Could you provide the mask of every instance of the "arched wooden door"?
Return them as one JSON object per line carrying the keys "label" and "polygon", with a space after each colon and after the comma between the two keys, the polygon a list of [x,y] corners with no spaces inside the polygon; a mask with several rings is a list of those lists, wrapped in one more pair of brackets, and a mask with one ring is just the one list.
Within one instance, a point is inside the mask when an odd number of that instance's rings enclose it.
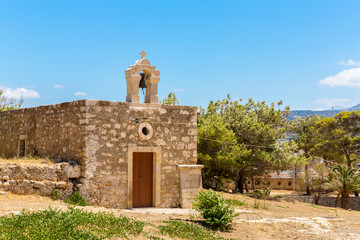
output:
{"label": "arched wooden door", "polygon": [[153,152],[134,152],[133,155],[133,207],[152,207],[153,205],[152,201],[153,197]]}

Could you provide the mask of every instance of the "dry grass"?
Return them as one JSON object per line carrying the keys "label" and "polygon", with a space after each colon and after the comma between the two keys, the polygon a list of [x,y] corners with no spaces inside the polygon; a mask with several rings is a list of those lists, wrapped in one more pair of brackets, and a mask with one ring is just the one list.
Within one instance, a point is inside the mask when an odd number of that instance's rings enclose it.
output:
{"label": "dry grass", "polygon": [[[287,201],[281,198],[277,201],[263,200],[258,200],[237,194],[230,194],[224,193],[225,197],[231,199],[247,203],[236,208],[240,215],[234,219],[233,229],[229,232],[216,232],[217,235],[224,238],[239,239],[300,239],[304,240],[313,239],[360,239],[360,211],[350,211],[337,208],[315,206],[307,203]],[[88,211],[98,212],[103,211],[112,212],[117,216],[122,215],[144,221],[150,224],[152,230],[145,229],[145,233],[152,235],[157,235],[157,230],[157,226],[165,224],[162,221],[175,220],[181,220],[187,222],[202,220],[198,214],[187,212],[183,214],[178,214],[170,213],[172,208],[168,214],[166,210],[152,213],[145,209],[141,212],[142,208],[134,211],[96,207],[94,206],[87,206],[82,208]],[[0,194],[0,215],[7,215],[10,213],[18,213],[23,209],[30,212],[46,208],[50,205],[55,208],[66,209],[67,205],[63,202],[59,200],[54,201],[49,198],[32,195],[18,195],[7,193],[8,197]],[[281,193],[274,190],[272,195],[290,195],[291,191]],[[146,237],[136,237],[132,239],[149,239]],[[259,202],[258,208],[254,208],[255,202]]]}
{"label": "dry grass", "polygon": [[[282,199],[278,201],[260,200],[260,204],[258,208],[253,208],[254,204],[257,200],[246,196],[224,193],[225,197],[230,199],[242,201],[247,204],[236,208],[240,215],[234,219],[233,229],[229,232],[217,232],[217,235],[224,238],[239,239],[322,239],[360,239],[360,211],[349,211],[338,208],[320,207],[315,207],[307,203],[287,201]],[[30,212],[46,208],[50,205],[64,210],[68,207],[65,203],[59,200],[53,201],[49,198],[32,195],[17,195],[8,193],[8,198],[0,194],[0,215],[7,215],[12,212],[17,213],[24,209]],[[182,214],[166,213],[166,209],[163,213],[149,213],[147,209],[137,211],[133,211],[117,209],[108,209],[92,206],[87,206],[82,209],[95,212],[105,211],[114,213],[116,216],[123,215],[143,221],[147,222],[153,226],[151,229],[155,231],[158,226],[164,224],[163,221],[174,220],[181,220],[187,222],[201,220],[200,215],[187,213]],[[145,232],[151,235],[155,235],[158,233],[149,231],[145,227]],[[149,239],[145,237],[136,237],[132,239]],[[275,190],[272,194],[279,195]]]}

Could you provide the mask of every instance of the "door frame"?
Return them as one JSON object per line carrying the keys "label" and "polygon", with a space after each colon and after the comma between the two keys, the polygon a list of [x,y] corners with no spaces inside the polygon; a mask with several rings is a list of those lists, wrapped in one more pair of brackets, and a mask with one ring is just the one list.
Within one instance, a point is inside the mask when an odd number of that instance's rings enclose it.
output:
{"label": "door frame", "polygon": [[127,170],[128,175],[128,179],[127,200],[127,208],[133,208],[133,153],[136,152],[152,152],[153,154],[153,186],[152,203],[153,207],[159,207],[160,205],[160,197],[161,175],[161,147],[149,147],[135,146],[133,145],[128,147],[128,172]]}

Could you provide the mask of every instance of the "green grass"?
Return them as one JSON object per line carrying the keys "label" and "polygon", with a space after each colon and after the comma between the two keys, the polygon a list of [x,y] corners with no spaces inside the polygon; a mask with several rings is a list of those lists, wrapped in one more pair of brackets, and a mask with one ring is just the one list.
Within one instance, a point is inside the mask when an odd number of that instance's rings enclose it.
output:
{"label": "green grass", "polygon": [[172,238],[186,239],[197,240],[221,240],[225,238],[223,238],[218,236],[212,231],[206,228],[194,223],[190,223],[177,220],[173,221],[167,221],[163,222],[167,225],[158,226],[158,230],[159,229],[161,234],[170,236]]}
{"label": "green grass", "polygon": [[125,217],[121,216],[116,218],[113,214],[103,213],[94,213],[85,211],[71,207],[65,211],[50,208],[45,210],[31,213],[25,213],[24,211],[17,215],[7,216],[0,217],[0,239],[15,239],[19,240],[36,239],[82,239],[86,240],[101,239],[119,237],[127,239],[139,235],[142,231],[146,223]]}
{"label": "green grass", "polygon": [[76,192],[73,192],[72,195],[68,198],[64,200],[64,202],[72,205],[81,206],[88,206],[88,205],[84,199],[77,190]]}
{"label": "green grass", "polygon": [[229,204],[233,204],[235,206],[242,206],[246,205],[246,203],[239,200],[233,199],[227,199],[226,198],[225,203]]}
{"label": "green grass", "polygon": [[323,208],[316,205],[310,204],[307,206],[309,206],[316,208],[321,209]]}

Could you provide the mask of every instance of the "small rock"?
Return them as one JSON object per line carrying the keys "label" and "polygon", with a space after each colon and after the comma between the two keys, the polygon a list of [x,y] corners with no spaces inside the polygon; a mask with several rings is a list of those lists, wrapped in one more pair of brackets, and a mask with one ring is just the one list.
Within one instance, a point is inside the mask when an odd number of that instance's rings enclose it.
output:
{"label": "small rock", "polygon": [[44,183],[36,181],[34,181],[33,186],[35,189],[39,189],[43,187],[44,185]]}
{"label": "small rock", "polygon": [[66,183],[64,182],[60,182],[56,183],[56,188],[61,189],[65,189],[66,187]]}
{"label": "small rock", "polygon": [[6,197],[7,198],[8,198],[8,194],[5,192],[0,191],[0,195],[2,195]]}
{"label": "small rock", "polygon": [[9,176],[2,176],[2,179],[0,180],[9,180]]}

